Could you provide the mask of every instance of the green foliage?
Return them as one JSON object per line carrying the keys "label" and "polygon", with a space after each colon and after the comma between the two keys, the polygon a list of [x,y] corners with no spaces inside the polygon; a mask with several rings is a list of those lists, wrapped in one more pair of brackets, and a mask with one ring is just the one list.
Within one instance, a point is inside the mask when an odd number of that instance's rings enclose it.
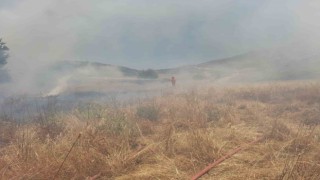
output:
{"label": "green foliage", "polygon": [[147,69],[149,70],[142,70],[142,71],[138,73],[138,77],[148,79],[157,79],[158,77],[158,75],[156,71],[151,69]]}
{"label": "green foliage", "polygon": [[149,105],[145,106],[141,106],[137,108],[137,112],[136,113],[138,117],[152,121],[156,121],[159,120],[160,114],[159,109],[154,105]]}
{"label": "green foliage", "polygon": [[119,67],[119,69],[122,73],[124,76],[137,76],[138,74],[138,70],[133,69],[125,67]]}
{"label": "green foliage", "polygon": [[0,67],[5,65],[7,62],[7,58],[9,57],[8,50],[9,52],[9,48],[5,45],[7,44],[3,42],[1,38],[0,41]]}

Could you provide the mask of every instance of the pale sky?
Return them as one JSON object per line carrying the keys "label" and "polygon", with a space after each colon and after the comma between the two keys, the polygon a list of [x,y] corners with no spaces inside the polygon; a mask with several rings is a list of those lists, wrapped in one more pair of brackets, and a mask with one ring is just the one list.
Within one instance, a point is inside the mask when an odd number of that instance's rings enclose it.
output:
{"label": "pale sky", "polygon": [[0,0],[0,35],[11,49],[11,57],[8,61],[7,68],[13,71],[31,71],[47,63],[64,60],[93,61],[142,69],[151,68],[165,68],[198,63],[248,52],[263,48],[275,47],[298,42],[318,45],[317,40],[320,36],[320,2],[316,0],[214,0],[66,0]]}

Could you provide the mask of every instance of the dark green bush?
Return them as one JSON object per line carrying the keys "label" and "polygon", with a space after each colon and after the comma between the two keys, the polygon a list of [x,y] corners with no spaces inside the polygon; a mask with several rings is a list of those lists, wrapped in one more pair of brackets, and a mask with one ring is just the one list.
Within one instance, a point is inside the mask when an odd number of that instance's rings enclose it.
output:
{"label": "dark green bush", "polygon": [[157,79],[158,77],[158,75],[156,71],[151,69],[147,69],[149,70],[143,70],[139,72],[138,76],[139,78],[152,79]]}

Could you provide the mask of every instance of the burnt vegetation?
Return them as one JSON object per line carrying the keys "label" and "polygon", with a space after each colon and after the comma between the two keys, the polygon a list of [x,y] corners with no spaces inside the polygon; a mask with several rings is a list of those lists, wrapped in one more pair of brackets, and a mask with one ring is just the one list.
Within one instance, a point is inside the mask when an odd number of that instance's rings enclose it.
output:
{"label": "burnt vegetation", "polygon": [[265,137],[262,141],[241,152],[222,163],[210,171],[202,178],[227,179],[319,179],[320,118],[320,85],[316,83],[279,83],[271,85],[260,85],[222,88],[214,87],[186,93],[178,93],[128,104],[118,103],[93,103],[83,104],[69,111],[60,111],[55,99],[47,99],[47,103],[36,105],[35,111],[31,111],[30,104],[24,104],[25,113],[15,116],[13,109],[24,102],[22,98],[14,98],[6,101],[7,110],[1,112],[0,127],[0,179],[62,179],[82,179],[96,177],[107,179],[188,179],[209,164],[223,156],[231,150],[254,140],[258,137]]}

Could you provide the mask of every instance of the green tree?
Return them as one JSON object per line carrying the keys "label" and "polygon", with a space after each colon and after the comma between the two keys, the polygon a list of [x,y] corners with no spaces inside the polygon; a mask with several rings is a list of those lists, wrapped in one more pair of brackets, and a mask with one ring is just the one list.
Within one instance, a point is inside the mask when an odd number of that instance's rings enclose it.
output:
{"label": "green tree", "polygon": [[139,72],[138,77],[148,79],[157,79],[158,77],[158,75],[156,71],[151,69],[147,69],[149,70],[143,70]]}
{"label": "green tree", "polygon": [[0,39],[0,67],[5,66],[3,65],[7,64],[7,59],[9,56],[9,52],[8,54],[9,49],[6,45],[6,43],[2,41],[1,37]]}

